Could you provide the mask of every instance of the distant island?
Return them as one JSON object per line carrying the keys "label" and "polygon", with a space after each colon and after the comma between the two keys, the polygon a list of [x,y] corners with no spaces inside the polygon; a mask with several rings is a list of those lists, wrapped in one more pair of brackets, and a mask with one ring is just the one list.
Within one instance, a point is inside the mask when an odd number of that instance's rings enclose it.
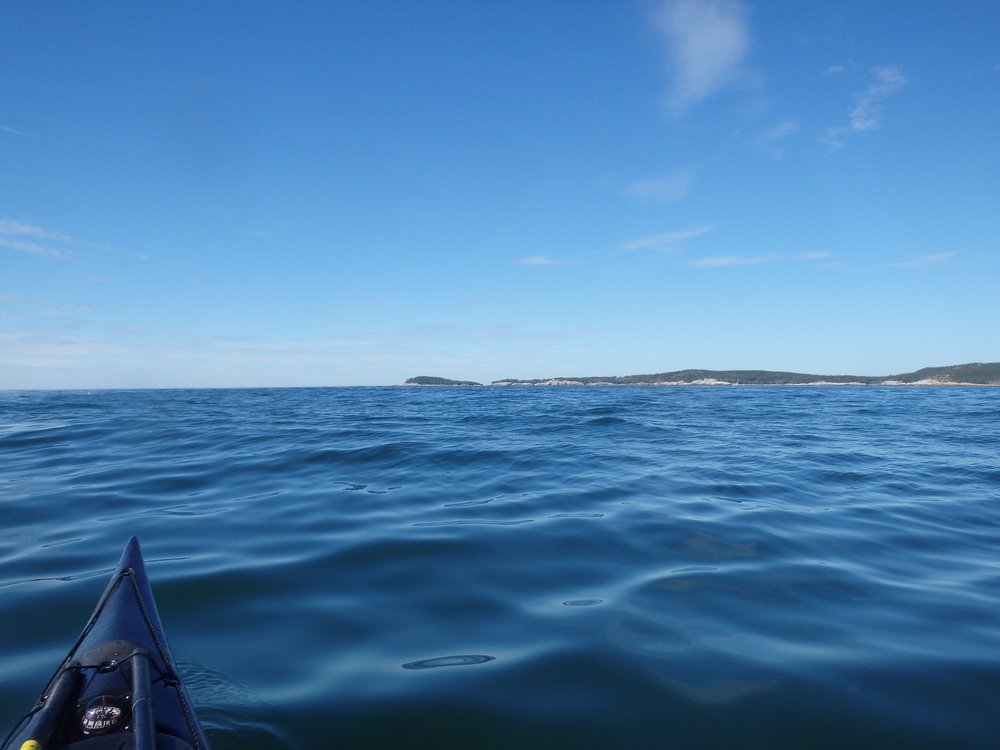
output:
{"label": "distant island", "polygon": [[[913,372],[886,376],[824,375],[760,370],[709,370],[693,369],[641,375],[594,377],[563,377],[543,379],[504,379],[493,381],[490,386],[578,386],[601,385],[711,385],[715,386],[736,385],[886,385],[946,386],[951,385],[1000,385],[1000,363],[969,363],[940,367],[928,367]],[[481,383],[426,376],[407,379],[403,385],[424,386],[480,386]]]}
{"label": "distant island", "polygon": [[453,380],[441,377],[423,376],[417,376],[406,380],[402,385],[415,386],[479,386],[483,384],[471,381]]}

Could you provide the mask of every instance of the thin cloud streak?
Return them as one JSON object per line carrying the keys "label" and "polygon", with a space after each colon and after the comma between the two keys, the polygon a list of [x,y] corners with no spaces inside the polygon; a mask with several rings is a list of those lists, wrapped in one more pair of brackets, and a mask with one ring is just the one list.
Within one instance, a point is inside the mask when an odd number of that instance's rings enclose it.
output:
{"label": "thin cloud streak", "polygon": [[24,137],[28,137],[28,134],[9,126],[3,125],[5,124],[0,124],[0,132],[2,132],[20,136]]}
{"label": "thin cloud streak", "polygon": [[737,0],[672,0],[661,7],[655,17],[655,26],[661,37],[670,60],[672,82],[667,104],[670,111],[677,114],[724,86],[736,76],[750,47],[750,36],[746,21],[747,11]]}
{"label": "thin cloud streak", "polygon": [[858,131],[867,131],[877,128],[884,118],[883,107],[884,99],[904,86],[908,82],[897,66],[889,65],[875,68],[873,72],[873,81],[869,86],[860,96],[857,104],[849,111],[850,129]]}
{"label": "thin cloud streak", "polygon": [[22,240],[0,237],[0,247],[5,247],[16,251],[44,257],[61,258],[66,258],[73,257],[71,253],[47,246],[31,242],[27,242]]}
{"label": "thin cloud streak", "polygon": [[907,261],[886,264],[891,267],[906,268],[918,268],[933,265],[938,265],[947,262],[957,254],[954,252],[942,252],[940,253],[930,254],[917,257]]}
{"label": "thin cloud streak", "polygon": [[287,352],[320,352],[371,347],[379,343],[377,338],[370,336],[359,336],[357,337],[329,337],[314,339],[284,340],[252,339],[212,339],[205,342],[209,348],[226,351],[257,352],[269,354]]}
{"label": "thin cloud streak", "polygon": [[714,228],[708,225],[696,225],[686,229],[660,234],[639,237],[622,244],[621,248],[626,251],[645,250],[652,250],[664,252],[676,252],[681,244],[710,232]]}
{"label": "thin cloud streak", "polygon": [[73,240],[67,235],[61,233],[48,230],[22,222],[8,219],[0,219],[0,234],[7,235],[11,235],[28,236],[62,242],[68,242]]}
{"label": "thin cloud streak", "polygon": [[752,146],[769,158],[780,159],[784,157],[783,141],[798,132],[799,124],[797,120],[787,119],[776,123],[756,136],[752,142]]}
{"label": "thin cloud streak", "polygon": [[694,179],[693,175],[689,172],[681,170],[664,176],[643,180],[634,181],[625,185],[623,192],[627,197],[643,201],[659,203],[671,203],[680,201],[687,197]]}
{"label": "thin cloud streak", "polygon": [[834,150],[843,146],[843,136],[850,133],[864,133],[878,129],[885,120],[885,102],[887,98],[904,87],[908,82],[905,76],[896,65],[884,65],[873,68],[868,86],[858,95],[856,103],[848,110],[848,124],[828,128],[821,139]]}
{"label": "thin cloud streak", "polygon": [[72,238],[64,234],[48,230],[26,223],[9,219],[0,219],[0,247],[5,247],[18,252],[26,253],[42,257],[59,258],[66,258],[73,257],[73,253],[53,247],[49,244],[41,244],[39,240],[62,243],[71,242]]}
{"label": "thin cloud streak", "polygon": [[13,219],[0,219],[0,247],[44,257],[69,259],[79,257],[72,251],[53,246],[53,244],[70,244],[99,251],[105,254],[114,254],[163,265],[173,265],[143,253],[115,246],[105,242],[95,242],[73,237],[69,235]]}
{"label": "thin cloud streak", "polygon": [[17,292],[11,293],[0,292],[0,305],[10,310],[5,310],[0,307],[0,317],[17,318],[29,318],[83,315],[92,313],[95,309],[88,305],[66,302],[54,302],[35,295]]}
{"label": "thin cloud streak", "polygon": [[780,260],[780,256],[771,255],[751,256],[739,256],[731,255],[729,256],[720,256],[710,257],[688,261],[688,265],[699,267],[713,268],[735,266],[749,266],[770,263]]}
{"label": "thin cloud streak", "polygon": [[782,262],[803,262],[824,259],[830,257],[832,253],[820,251],[793,255],[771,254],[765,254],[754,256],[746,256],[734,255],[707,257],[688,261],[686,265],[705,268],[715,268],[739,266],[751,266]]}
{"label": "thin cloud streak", "polygon": [[40,359],[45,361],[43,366],[70,366],[71,358],[99,356],[126,353],[132,351],[129,347],[103,339],[91,337],[55,334],[51,335],[43,335],[27,332],[0,333],[0,350],[4,351],[6,355],[0,355],[0,362],[22,366],[39,366],[36,361]]}
{"label": "thin cloud streak", "polygon": [[515,263],[520,265],[535,266],[542,266],[565,265],[569,262],[550,258],[545,255],[533,255],[516,260]]}

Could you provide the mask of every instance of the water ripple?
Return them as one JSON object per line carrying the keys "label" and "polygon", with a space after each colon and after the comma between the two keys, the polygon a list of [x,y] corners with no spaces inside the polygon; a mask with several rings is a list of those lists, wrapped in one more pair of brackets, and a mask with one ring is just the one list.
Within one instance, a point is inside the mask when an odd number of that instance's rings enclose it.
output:
{"label": "water ripple", "polygon": [[456,655],[433,658],[409,662],[402,665],[402,668],[412,670],[431,669],[445,667],[477,665],[493,661],[497,657],[486,655]]}

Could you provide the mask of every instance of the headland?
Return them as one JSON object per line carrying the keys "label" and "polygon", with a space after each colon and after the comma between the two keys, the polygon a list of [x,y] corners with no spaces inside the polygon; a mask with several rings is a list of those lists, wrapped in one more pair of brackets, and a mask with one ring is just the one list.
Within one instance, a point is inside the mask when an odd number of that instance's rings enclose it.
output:
{"label": "headland", "polygon": [[[751,385],[814,386],[1000,386],[1000,362],[990,363],[972,363],[939,367],[929,367],[910,372],[884,376],[824,375],[762,370],[718,370],[690,369],[649,374],[618,376],[558,377],[539,379],[506,378],[492,381],[488,386],[614,386],[637,385],[678,386],[747,386]],[[419,375],[404,382],[405,386],[483,386],[478,382]]]}

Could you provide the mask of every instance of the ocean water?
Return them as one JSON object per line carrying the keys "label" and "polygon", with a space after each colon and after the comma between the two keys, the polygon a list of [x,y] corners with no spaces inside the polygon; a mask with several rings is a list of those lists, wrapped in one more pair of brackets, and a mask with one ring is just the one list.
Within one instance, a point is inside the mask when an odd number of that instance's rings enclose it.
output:
{"label": "ocean water", "polygon": [[214,750],[280,748],[994,748],[1000,746],[1000,388],[557,387],[553,388],[377,388],[0,393],[0,722],[4,732],[25,712],[84,624],[130,534],[140,537],[167,634]]}

